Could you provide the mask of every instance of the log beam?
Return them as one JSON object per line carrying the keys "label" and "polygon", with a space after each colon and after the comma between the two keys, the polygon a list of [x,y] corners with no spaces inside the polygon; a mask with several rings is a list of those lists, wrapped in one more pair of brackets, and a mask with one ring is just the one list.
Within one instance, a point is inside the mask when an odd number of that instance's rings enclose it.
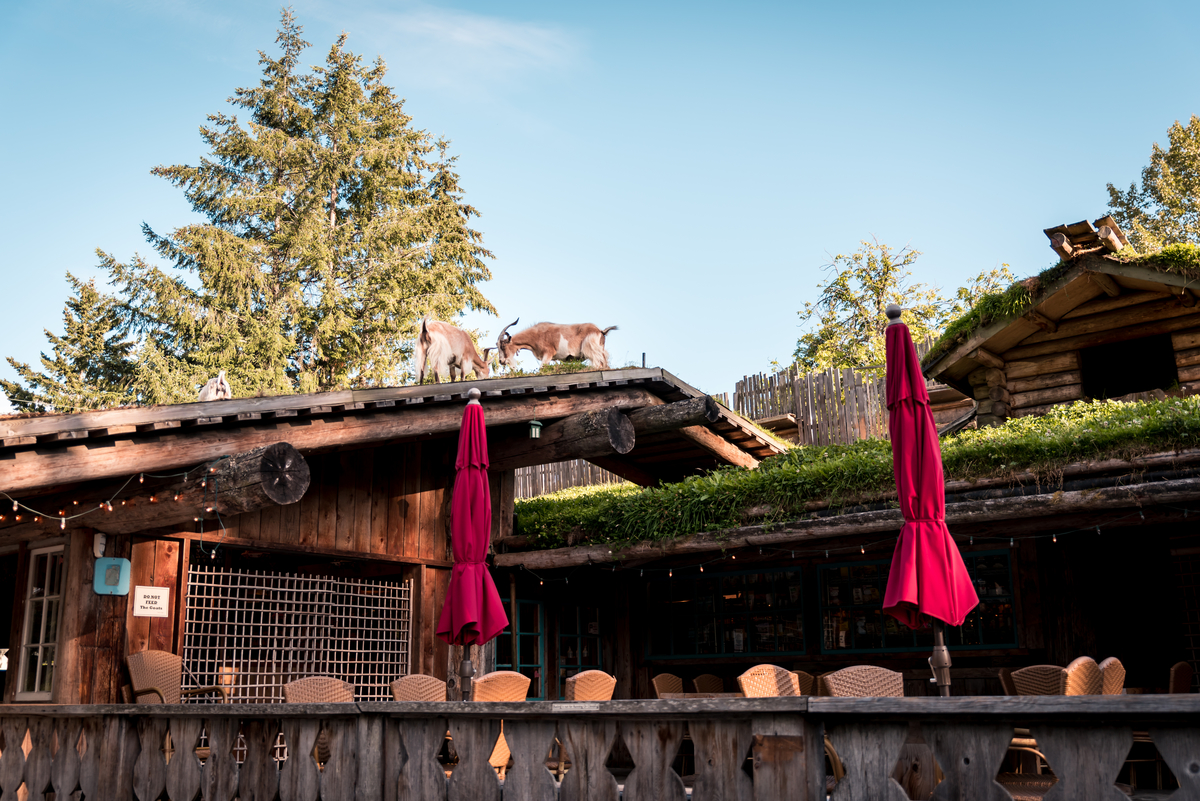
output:
{"label": "log beam", "polygon": [[988,367],[1004,370],[1005,365],[1005,361],[995,354],[979,346],[972,354],[972,358],[984,365]]}
{"label": "log beam", "polygon": [[503,441],[491,448],[489,470],[503,470],[580,458],[585,459],[629,453],[635,445],[636,435],[632,420],[615,407],[603,410],[586,412],[569,417],[544,427],[536,439],[523,435]]}
{"label": "log beam", "polygon": [[1088,271],[1088,275],[1091,281],[1097,284],[1105,293],[1111,297],[1116,297],[1121,294],[1122,288],[1112,277],[1104,273],[1093,271]]}
{"label": "log beam", "polygon": [[1035,310],[1030,310],[1024,316],[1025,319],[1033,323],[1047,333],[1055,333],[1058,329],[1058,323]]}
{"label": "log beam", "polygon": [[1100,242],[1105,249],[1110,252],[1115,252],[1119,251],[1123,248],[1124,244],[1110,226],[1103,225],[1097,230],[1097,235]]}
{"label": "log beam", "polygon": [[[114,498],[113,492],[95,491],[80,499],[45,497],[31,500],[30,505],[48,514],[36,523],[34,514],[24,513],[21,521],[0,527],[0,544],[54,535],[63,529],[90,528],[104,534],[125,534],[188,523],[198,519],[215,520],[218,515],[226,518],[275,505],[285,505],[298,502],[310,485],[310,472],[305,458],[290,444],[280,442],[242,453],[203,466],[186,477],[148,487],[139,482],[132,482],[127,491]],[[112,497],[111,509],[98,507]],[[65,516],[81,515],[64,521],[56,512],[63,512]],[[94,511],[82,515],[90,506]]]}
{"label": "log beam", "polygon": [[1068,261],[1072,259],[1074,254],[1075,249],[1066,235],[1062,233],[1056,233],[1050,239],[1050,246],[1063,261]]}
{"label": "log beam", "polygon": [[632,412],[629,417],[638,436],[676,430],[684,427],[716,422],[722,418],[718,404],[710,396],[703,396],[682,401],[644,408]]}
{"label": "log beam", "polygon": [[759,462],[754,457],[702,426],[689,426],[678,430],[678,433],[724,463],[751,469],[757,468]]}

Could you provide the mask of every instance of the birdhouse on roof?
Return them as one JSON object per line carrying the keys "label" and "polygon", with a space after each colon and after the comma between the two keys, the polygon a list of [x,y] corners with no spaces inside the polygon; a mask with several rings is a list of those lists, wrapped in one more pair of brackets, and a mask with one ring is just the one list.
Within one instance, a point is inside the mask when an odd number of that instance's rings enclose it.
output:
{"label": "birdhouse on roof", "polygon": [[1147,399],[1200,392],[1200,312],[1196,292],[1200,287],[1200,257],[1193,266],[1174,252],[1169,260],[1161,253],[1135,254],[1122,231],[1110,215],[1045,229],[1051,247],[1062,259],[1056,266],[1009,289],[997,315],[984,303],[960,319],[924,358],[924,374],[974,397],[980,424],[996,424],[1012,417],[1043,414],[1056,405],[1087,399]]}

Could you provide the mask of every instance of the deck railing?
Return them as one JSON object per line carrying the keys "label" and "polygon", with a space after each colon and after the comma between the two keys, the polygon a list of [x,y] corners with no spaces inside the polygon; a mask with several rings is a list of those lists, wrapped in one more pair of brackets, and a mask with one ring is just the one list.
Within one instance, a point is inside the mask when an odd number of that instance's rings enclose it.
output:
{"label": "deck railing", "polygon": [[[1104,696],[1100,697],[843,699],[807,698],[617,701],[597,704],[546,702],[511,704],[364,703],[351,705],[0,706],[0,794],[17,799],[24,783],[30,799],[78,797],[101,800],[312,801],[350,800],[497,801],[501,799],[637,801],[685,801],[685,783],[672,766],[687,735],[693,755],[688,783],[693,801],[825,799],[826,787],[823,734],[827,732],[846,770],[832,797],[838,801],[872,801],[907,798],[890,776],[903,747],[919,731],[945,776],[934,797],[941,799],[1003,799],[1009,795],[994,782],[1017,726],[1029,728],[1056,775],[1058,800],[1117,801],[1126,797],[1113,786],[1137,732],[1147,732],[1182,787],[1173,798],[1200,799],[1200,696]],[[502,784],[488,761],[502,728],[513,761]],[[619,737],[633,769],[619,781],[607,765]],[[545,764],[561,747],[568,763],[560,785]],[[457,757],[447,780],[446,734]],[[281,732],[290,757],[277,760],[276,740]]]}

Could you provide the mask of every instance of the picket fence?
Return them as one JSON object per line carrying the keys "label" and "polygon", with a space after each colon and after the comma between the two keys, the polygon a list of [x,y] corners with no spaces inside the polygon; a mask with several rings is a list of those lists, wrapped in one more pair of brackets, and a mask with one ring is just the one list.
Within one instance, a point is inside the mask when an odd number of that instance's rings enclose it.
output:
{"label": "picket fence", "polygon": [[517,469],[515,490],[517,498],[531,498],[572,487],[617,483],[624,481],[621,477],[584,460],[580,459],[556,463],[539,465]]}

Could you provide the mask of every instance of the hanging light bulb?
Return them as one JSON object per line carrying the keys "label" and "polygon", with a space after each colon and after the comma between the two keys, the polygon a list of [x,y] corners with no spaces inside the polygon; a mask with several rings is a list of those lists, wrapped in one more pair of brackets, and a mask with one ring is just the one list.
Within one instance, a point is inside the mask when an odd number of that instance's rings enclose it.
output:
{"label": "hanging light bulb", "polygon": [[969,539],[969,544],[973,545],[973,540],[974,542],[973,534]]}
{"label": "hanging light bulb", "polygon": [[4,521],[5,519],[5,515],[1,514],[0,515],[0,522]]}
{"label": "hanging light bulb", "polygon": [[539,586],[544,586],[544,582],[543,580],[539,580]]}
{"label": "hanging light bulb", "polygon": [[123,507],[125,506],[127,502],[126,499],[122,499],[121,502],[121,506]]}
{"label": "hanging light bulb", "polygon": [[673,577],[673,569],[669,569],[669,573],[668,574],[669,578]]}
{"label": "hanging light bulb", "polygon": [[211,506],[207,506],[206,508],[206,512],[210,513],[213,512],[213,507]]}
{"label": "hanging light bulb", "polygon": [[180,495],[179,493],[175,493],[173,497],[174,502],[175,501],[179,501],[180,499]]}
{"label": "hanging light bulb", "polygon": [[41,516],[35,516],[34,521],[34,523],[38,523],[42,522],[42,520]]}
{"label": "hanging light bulb", "polygon": [[215,546],[210,554],[210,559],[215,560],[216,554],[216,548]]}
{"label": "hanging light bulb", "polygon": [[65,509],[60,509],[59,513],[58,513],[60,517],[65,516]]}
{"label": "hanging light bulb", "polygon": [[18,514],[16,515],[15,515],[14,519],[19,522],[21,520],[21,516],[22,515]]}
{"label": "hanging light bulb", "polygon": [[61,517],[60,520],[60,528],[61,530],[65,530],[65,517]]}
{"label": "hanging light bulb", "polygon": [[865,545],[860,545],[860,553],[865,554]]}
{"label": "hanging light bulb", "polygon": [[202,488],[206,488],[207,482],[206,478],[204,479],[202,479]]}
{"label": "hanging light bulb", "polygon": [[155,495],[151,495],[149,501],[152,503],[156,503],[157,499]]}
{"label": "hanging light bulb", "polygon": [[144,483],[144,472],[143,474],[139,474],[139,484]]}
{"label": "hanging light bulb", "polygon": [[699,567],[700,572],[703,573],[704,571],[704,567],[705,566],[701,565]]}
{"label": "hanging light bulb", "polygon": [[16,512],[18,511],[18,502],[15,500],[13,500],[13,511]]}
{"label": "hanging light bulb", "polygon": [[1056,543],[1057,541],[1057,535],[1055,532],[1052,537],[1052,542]]}
{"label": "hanging light bulb", "polygon": [[1015,546],[1015,539],[1010,537],[1010,548]]}
{"label": "hanging light bulb", "polygon": [[79,503],[78,500],[74,500],[76,501],[73,501],[73,505],[78,506]]}

